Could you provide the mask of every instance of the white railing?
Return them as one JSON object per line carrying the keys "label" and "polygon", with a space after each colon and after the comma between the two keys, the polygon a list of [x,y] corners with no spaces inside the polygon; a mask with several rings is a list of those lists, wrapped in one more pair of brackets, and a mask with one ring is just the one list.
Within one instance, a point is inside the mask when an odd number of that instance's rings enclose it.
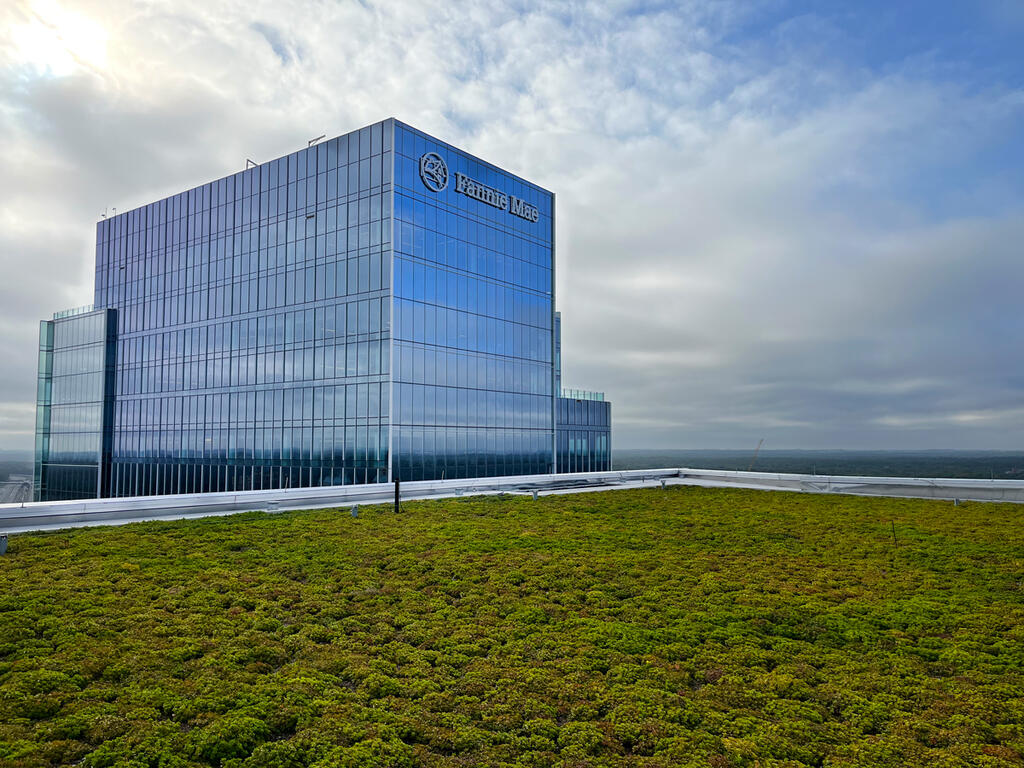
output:
{"label": "white railing", "polygon": [[[405,482],[399,486],[402,501],[500,493],[539,495],[670,485],[686,485],[862,495],[1024,503],[1024,480],[987,480],[830,476],[677,468]],[[220,493],[175,495],[10,504],[0,504],[0,534],[49,529],[228,514],[249,511],[273,511],[339,507],[348,508],[361,504],[391,504],[395,497],[394,483]]]}
{"label": "white railing", "polygon": [[590,391],[574,389],[570,389],[562,388],[560,396],[564,398],[580,400],[605,401],[605,396],[603,392]]}
{"label": "white railing", "polygon": [[53,319],[56,320],[88,313],[95,311],[95,306],[91,304],[64,310],[54,313]]}

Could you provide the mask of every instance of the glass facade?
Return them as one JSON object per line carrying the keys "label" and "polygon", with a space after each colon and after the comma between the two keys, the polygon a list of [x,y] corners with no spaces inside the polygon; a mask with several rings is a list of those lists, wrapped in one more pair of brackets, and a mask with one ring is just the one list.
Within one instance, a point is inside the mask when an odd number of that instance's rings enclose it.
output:
{"label": "glass facade", "polygon": [[[547,191],[399,123],[395,133],[394,392],[394,476],[408,480],[545,473],[553,471],[553,277],[552,270],[553,196]],[[508,208],[459,192],[458,176],[524,201],[537,211],[536,220],[510,214]],[[450,181],[440,192],[430,188],[420,176],[420,159],[430,152],[444,160]]]}
{"label": "glass facade", "polygon": [[[108,381],[98,450],[93,418],[96,401],[84,400],[78,441],[86,440],[98,475],[96,489],[59,492],[121,496],[206,492],[547,472],[555,470],[556,404],[553,258],[554,198],[551,193],[392,119],[386,120],[97,223],[94,305],[106,320]],[[37,498],[62,498],[45,470],[54,460],[59,421],[56,401],[60,327],[65,318],[45,322],[41,344],[37,453]]]}
{"label": "glass facade", "polygon": [[101,222],[98,228],[95,302],[120,309],[111,494],[115,496],[240,490],[383,481],[387,479],[391,313],[392,122],[376,124]]}
{"label": "glass facade", "polygon": [[586,472],[611,470],[611,405],[609,401],[572,397],[557,397],[557,472]]}
{"label": "glass facade", "polygon": [[105,495],[110,457],[110,423],[115,365],[116,311],[100,310],[42,321],[40,329],[40,352],[37,397],[36,453],[34,486],[35,498],[45,500],[87,498]]}

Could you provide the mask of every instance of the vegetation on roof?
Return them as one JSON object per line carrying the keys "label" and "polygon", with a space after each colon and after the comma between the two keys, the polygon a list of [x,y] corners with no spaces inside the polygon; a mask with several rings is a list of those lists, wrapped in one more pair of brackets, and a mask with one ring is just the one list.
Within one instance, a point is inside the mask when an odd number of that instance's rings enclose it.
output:
{"label": "vegetation on roof", "polygon": [[1024,749],[1024,531],[1018,506],[672,487],[543,497],[481,497],[405,504],[399,516],[385,507],[291,513],[151,523],[12,537],[9,555],[0,558],[0,766],[298,767],[303,766],[672,766],[790,768],[801,766],[1021,766]]}

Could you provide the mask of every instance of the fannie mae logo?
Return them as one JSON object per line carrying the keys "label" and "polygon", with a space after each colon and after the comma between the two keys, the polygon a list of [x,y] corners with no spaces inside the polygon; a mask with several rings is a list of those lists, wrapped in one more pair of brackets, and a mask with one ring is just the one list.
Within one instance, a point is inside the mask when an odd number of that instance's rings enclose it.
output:
{"label": "fannie mae logo", "polygon": [[447,187],[449,175],[447,166],[444,160],[437,153],[429,152],[423,155],[420,159],[420,175],[423,182],[428,188],[435,192],[441,192]]}
{"label": "fannie mae logo", "polygon": [[[455,191],[534,223],[539,220],[539,212],[536,207],[518,198],[483,184],[459,172],[455,172]],[[434,152],[428,152],[421,156],[419,166],[421,179],[427,188],[438,193],[447,188],[449,181],[449,173],[447,165],[442,157]]]}

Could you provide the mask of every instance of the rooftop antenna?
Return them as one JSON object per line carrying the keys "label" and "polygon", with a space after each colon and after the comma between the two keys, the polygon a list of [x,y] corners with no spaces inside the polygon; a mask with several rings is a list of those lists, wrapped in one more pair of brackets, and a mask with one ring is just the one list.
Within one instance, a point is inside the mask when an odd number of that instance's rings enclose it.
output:
{"label": "rooftop antenna", "polygon": [[765,438],[761,438],[759,441],[754,453],[752,460],[748,468],[748,472],[752,470],[756,461],[759,452],[761,448]]}
{"label": "rooftop antenna", "polygon": [[313,145],[326,137],[326,134],[324,134],[309,140],[307,144],[307,148]]}
{"label": "rooftop antenna", "polygon": [[249,169],[250,165],[253,167],[257,167],[258,165],[256,162],[248,158],[246,158],[246,165],[245,170]]}

